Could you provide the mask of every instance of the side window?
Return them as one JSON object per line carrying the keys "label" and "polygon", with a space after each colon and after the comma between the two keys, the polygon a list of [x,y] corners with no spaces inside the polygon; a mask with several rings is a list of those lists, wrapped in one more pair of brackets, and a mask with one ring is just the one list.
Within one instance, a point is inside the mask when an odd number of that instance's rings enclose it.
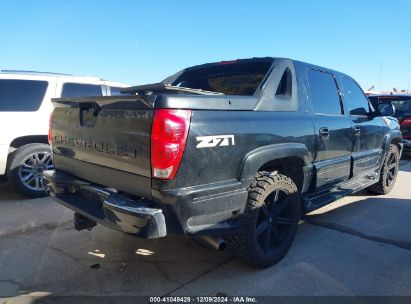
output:
{"label": "side window", "polygon": [[307,76],[308,80],[311,94],[311,102],[315,113],[333,115],[341,115],[342,113],[341,105],[335,81],[332,75],[328,73],[315,70],[307,70]]}
{"label": "side window", "polygon": [[276,96],[278,96],[291,97],[292,93],[292,74],[290,68],[286,68],[281,79],[276,92]]}
{"label": "side window", "polygon": [[368,98],[375,110],[375,107],[376,109],[379,101],[379,97],[375,96],[368,96]]}
{"label": "side window", "polygon": [[129,95],[126,93],[121,93],[121,90],[125,88],[115,87],[110,87],[111,94],[112,96],[125,95]]}
{"label": "side window", "polygon": [[341,80],[344,94],[343,100],[348,110],[350,115],[366,115],[369,111],[369,105],[368,101],[360,87],[356,83],[350,79],[341,76]]}
{"label": "side window", "polygon": [[77,83],[65,83],[63,86],[61,97],[68,98],[74,97],[89,96],[102,96],[102,89],[100,85],[83,84]]}
{"label": "side window", "polygon": [[48,85],[48,81],[21,80],[6,79],[0,79],[0,111],[17,111],[32,112],[37,111],[40,107],[46,92]]}

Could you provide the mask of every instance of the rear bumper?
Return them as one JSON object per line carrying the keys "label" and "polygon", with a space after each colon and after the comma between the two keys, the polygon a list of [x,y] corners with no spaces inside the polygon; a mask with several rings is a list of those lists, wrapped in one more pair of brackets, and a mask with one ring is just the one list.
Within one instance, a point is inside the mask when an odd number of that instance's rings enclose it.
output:
{"label": "rear bumper", "polygon": [[244,210],[248,193],[245,185],[236,180],[225,181],[217,184],[211,184],[168,190],[150,189],[153,195],[149,198],[132,200],[98,185],[60,170],[50,170],[43,173],[48,188],[53,199],[77,213],[93,221],[123,232],[145,238],[154,238],[171,234],[216,235],[232,233],[241,229],[239,219]]}
{"label": "rear bumper", "polygon": [[43,173],[51,195],[57,202],[94,221],[103,225],[126,233],[145,238],[156,238],[166,236],[167,232],[165,218],[161,209],[150,207],[150,202],[145,200],[135,201],[101,187],[96,186],[67,174],[57,170],[50,170]]}

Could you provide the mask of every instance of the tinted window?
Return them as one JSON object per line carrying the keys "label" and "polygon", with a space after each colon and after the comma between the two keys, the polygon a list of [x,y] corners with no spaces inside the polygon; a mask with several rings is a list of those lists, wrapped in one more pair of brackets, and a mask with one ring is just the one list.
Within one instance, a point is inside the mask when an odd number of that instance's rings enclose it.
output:
{"label": "tinted window", "polygon": [[123,95],[129,95],[126,93],[121,93],[121,90],[125,88],[115,87],[110,87],[111,93],[112,96]]}
{"label": "tinted window", "polygon": [[20,80],[8,80],[2,79],[0,82],[0,111],[35,111],[39,109],[47,89],[48,82],[44,81]]}
{"label": "tinted window", "polygon": [[314,70],[308,70],[307,75],[310,88],[311,96],[311,100],[314,112],[316,113],[336,115],[341,115],[341,106],[339,96],[337,90],[336,84],[332,75],[327,73]]}
{"label": "tinted window", "polygon": [[405,115],[411,115],[411,96],[398,96],[392,95],[394,96],[370,96],[369,99],[375,108],[376,108],[378,103],[386,102],[390,102],[394,107],[395,108],[395,112],[394,116],[399,118],[404,116]]}
{"label": "tinted window", "polygon": [[292,93],[292,76],[291,71],[288,67],[284,72],[279,84],[276,92],[276,96],[283,96],[290,97]]}
{"label": "tinted window", "polygon": [[228,75],[219,77],[209,78],[205,81],[207,89],[211,91],[218,92],[222,92],[228,95],[253,95],[257,87],[264,78],[265,74],[245,74],[241,75]]}
{"label": "tinted window", "polygon": [[166,79],[166,83],[172,78],[171,85],[209,91],[219,92],[228,95],[253,95],[257,88],[264,78],[272,64],[272,60],[239,60],[239,61],[215,63],[211,64],[207,64],[186,69],[181,72]]}
{"label": "tinted window", "polygon": [[61,97],[69,98],[71,97],[92,96],[102,96],[102,93],[101,86],[99,85],[81,84],[77,83],[65,83],[63,86]]}
{"label": "tinted window", "polygon": [[410,115],[411,113],[411,98],[407,99],[398,99],[394,100],[391,102],[395,109],[395,116],[399,116]]}
{"label": "tinted window", "polygon": [[342,77],[342,84],[344,95],[344,102],[348,110],[350,115],[366,115],[369,111],[369,107],[368,100],[359,86],[355,82],[348,78]]}
{"label": "tinted window", "polygon": [[369,101],[370,101],[374,108],[377,108],[378,101],[378,97],[372,96],[368,96]]}

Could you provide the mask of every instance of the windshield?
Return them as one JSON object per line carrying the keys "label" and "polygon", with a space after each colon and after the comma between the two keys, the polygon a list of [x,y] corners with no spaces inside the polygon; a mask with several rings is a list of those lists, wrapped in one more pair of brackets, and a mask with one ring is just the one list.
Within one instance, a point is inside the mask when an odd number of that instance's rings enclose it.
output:
{"label": "windshield", "polygon": [[229,62],[222,62],[202,65],[187,69],[181,72],[170,85],[175,86],[202,90],[222,93],[228,95],[241,95],[252,96],[264,78],[272,64],[273,60],[265,59],[267,60],[240,60]]}
{"label": "windshield", "polygon": [[395,109],[395,113],[394,116],[397,117],[402,117],[405,115],[411,115],[411,96],[370,96],[369,98],[372,104],[375,106],[379,103],[386,102],[391,102]]}

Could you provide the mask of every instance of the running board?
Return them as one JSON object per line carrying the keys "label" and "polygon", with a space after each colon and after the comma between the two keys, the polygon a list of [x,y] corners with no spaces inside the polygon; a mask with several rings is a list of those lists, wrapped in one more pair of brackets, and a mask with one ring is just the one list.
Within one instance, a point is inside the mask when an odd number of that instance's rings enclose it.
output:
{"label": "running board", "polygon": [[305,213],[308,213],[340,199],[346,196],[350,195],[359,191],[373,184],[377,181],[378,174],[376,175],[373,174],[359,179],[355,179],[339,185],[333,188],[320,191],[315,193],[302,196],[304,202],[305,208]]}

